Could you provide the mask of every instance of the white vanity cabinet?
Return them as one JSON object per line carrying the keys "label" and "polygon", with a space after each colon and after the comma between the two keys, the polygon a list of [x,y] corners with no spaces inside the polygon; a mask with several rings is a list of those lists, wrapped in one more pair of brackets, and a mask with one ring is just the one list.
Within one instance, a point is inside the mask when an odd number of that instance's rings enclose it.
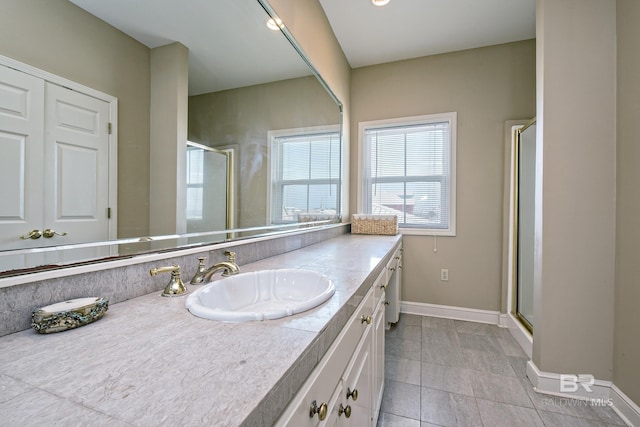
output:
{"label": "white vanity cabinet", "polygon": [[[360,411],[362,407],[349,405],[354,401],[351,396],[348,400],[346,393],[347,387],[343,384],[346,378],[350,387],[361,387],[357,383],[361,373],[366,372],[363,381],[369,381],[366,375],[370,375],[371,369],[367,368],[368,358],[363,349],[371,351],[370,336],[374,302],[374,293],[372,288],[368,292],[363,300],[311,374],[289,404],[275,425],[296,427],[309,426],[329,426],[348,419],[346,415],[361,417],[353,413],[356,408]],[[363,406],[369,411],[366,416],[367,420],[371,419],[371,402]],[[364,402],[366,398],[361,399],[359,389],[357,403]],[[365,362],[359,364],[363,357]],[[363,426],[370,425],[368,421]]]}
{"label": "white vanity cabinet", "polygon": [[384,346],[386,295],[387,283],[389,276],[386,265],[357,309],[316,367],[274,425],[295,427],[308,426],[346,426],[363,427],[376,425],[384,386]]}

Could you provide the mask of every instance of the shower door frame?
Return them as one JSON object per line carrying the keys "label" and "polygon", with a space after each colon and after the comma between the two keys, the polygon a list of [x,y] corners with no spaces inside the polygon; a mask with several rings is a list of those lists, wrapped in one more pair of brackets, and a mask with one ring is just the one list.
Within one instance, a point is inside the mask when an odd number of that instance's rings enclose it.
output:
{"label": "shower door frame", "polygon": [[512,213],[511,219],[512,225],[512,231],[511,235],[512,243],[511,270],[511,297],[509,311],[521,324],[531,334],[533,334],[533,326],[530,322],[519,310],[519,300],[518,296],[519,288],[519,262],[520,256],[519,245],[520,241],[519,226],[519,207],[520,201],[519,197],[520,179],[520,152],[521,134],[527,129],[536,123],[536,116],[530,121],[514,130],[512,150],[512,181],[512,189],[511,193],[512,197],[511,203]]}

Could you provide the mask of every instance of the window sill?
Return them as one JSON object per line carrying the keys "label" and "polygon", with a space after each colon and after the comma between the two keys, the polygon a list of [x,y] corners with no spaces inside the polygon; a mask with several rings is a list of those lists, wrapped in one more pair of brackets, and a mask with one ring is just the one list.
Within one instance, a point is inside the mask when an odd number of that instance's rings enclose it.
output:
{"label": "window sill", "polygon": [[399,228],[400,234],[405,235],[414,236],[412,235],[419,236],[434,236],[455,237],[456,235],[455,230],[448,229],[444,230],[430,229],[408,228]]}

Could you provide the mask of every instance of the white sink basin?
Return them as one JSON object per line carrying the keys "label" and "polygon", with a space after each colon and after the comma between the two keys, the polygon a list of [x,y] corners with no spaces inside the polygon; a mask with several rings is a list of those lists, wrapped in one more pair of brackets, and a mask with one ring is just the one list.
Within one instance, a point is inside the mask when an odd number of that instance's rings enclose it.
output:
{"label": "white sink basin", "polygon": [[213,282],[197,290],[187,297],[185,304],[188,310],[196,316],[213,320],[243,322],[241,321],[275,319],[288,316],[308,310],[321,304],[330,298],[335,293],[335,286],[331,280],[320,274],[312,271],[293,269],[279,269],[242,273]]}

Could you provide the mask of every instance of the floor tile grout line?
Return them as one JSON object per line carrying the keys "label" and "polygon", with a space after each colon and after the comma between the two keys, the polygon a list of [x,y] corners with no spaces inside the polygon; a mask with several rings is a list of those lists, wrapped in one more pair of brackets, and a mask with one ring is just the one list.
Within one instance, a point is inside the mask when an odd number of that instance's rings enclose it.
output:
{"label": "floor tile grout line", "polygon": [[[531,390],[535,393],[530,383],[520,383],[527,395],[528,400],[532,407],[524,406],[520,404],[501,402],[483,397],[476,397],[473,389],[474,396],[470,396],[459,393],[442,390],[427,386],[423,384],[423,363],[430,363],[437,365],[455,369],[466,369],[475,372],[504,376],[511,378],[516,378],[522,381],[522,373],[513,366],[512,367],[516,376],[508,375],[486,371],[482,371],[466,366],[464,368],[428,362],[423,359],[424,354],[423,349],[425,333],[429,330],[438,329],[445,331],[452,329],[442,327],[432,328],[424,325],[424,316],[420,316],[420,358],[419,377],[420,390],[419,413],[419,422],[423,423],[422,416],[422,398],[423,388],[425,388],[468,397],[472,397],[480,417],[480,423],[484,425],[479,409],[478,400],[487,401],[499,404],[525,409],[533,409],[542,424],[546,425],[542,417],[541,412],[550,413],[558,415],[590,421],[595,421],[605,425],[614,425],[607,419],[603,418],[603,414],[595,413],[596,418],[582,416],[585,414],[569,414],[569,413],[546,410],[535,405],[533,398],[530,393]],[[481,336],[487,336],[492,337],[497,340],[499,338],[505,340],[509,339],[502,336],[498,337],[492,332],[489,336],[485,333],[479,334],[474,334],[468,331],[458,332],[457,327],[454,328],[457,344],[455,347],[462,351],[463,347],[459,344],[459,333]],[[529,359],[517,356],[510,356],[505,353],[501,355],[511,359]],[[403,383],[396,377],[389,380]],[[407,341],[417,341],[404,338],[398,337]]]}

